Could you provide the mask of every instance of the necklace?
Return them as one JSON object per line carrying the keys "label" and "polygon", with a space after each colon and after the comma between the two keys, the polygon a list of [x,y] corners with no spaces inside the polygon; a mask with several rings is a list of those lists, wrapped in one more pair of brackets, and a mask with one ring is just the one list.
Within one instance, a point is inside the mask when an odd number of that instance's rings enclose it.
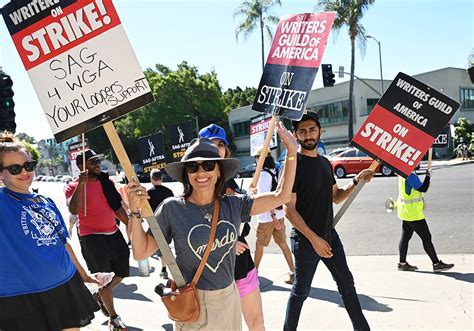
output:
{"label": "necklace", "polygon": [[[207,209],[202,206],[199,206],[204,213],[203,216],[203,218],[209,222],[213,221],[212,220],[212,213],[207,210]],[[213,211],[214,205],[214,203],[211,204],[211,208]]]}
{"label": "necklace", "polygon": [[209,222],[213,221],[212,220],[212,212],[214,208],[214,200],[211,204],[211,211],[209,211],[203,206],[197,204],[194,200],[195,199],[189,199],[189,201],[197,207],[201,209],[202,217]]}

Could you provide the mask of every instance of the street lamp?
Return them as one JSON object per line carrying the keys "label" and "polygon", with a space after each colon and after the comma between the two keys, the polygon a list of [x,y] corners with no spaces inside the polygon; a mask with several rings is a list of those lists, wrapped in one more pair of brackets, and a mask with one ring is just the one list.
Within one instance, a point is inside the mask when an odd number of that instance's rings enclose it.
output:
{"label": "street lamp", "polygon": [[379,57],[380,71],[381,91],[382,96],[384,92],[383,82],[382,67],[381,49],[381,42],[372,36],[368,35],[366,35],[366,38],[372,39],[378,43],[379,53]]}
{"label": "street lamp", "polygon": [[183,116],[189,118],[193,118],[195,119],[196,131],[197,135],[199,132],[199,122],[198,115],[193,116],[191,115],[185,115]]}

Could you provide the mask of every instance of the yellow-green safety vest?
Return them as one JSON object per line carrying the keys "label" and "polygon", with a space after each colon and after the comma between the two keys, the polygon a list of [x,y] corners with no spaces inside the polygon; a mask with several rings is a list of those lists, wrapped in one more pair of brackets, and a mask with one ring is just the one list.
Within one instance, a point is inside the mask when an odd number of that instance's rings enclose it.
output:
{"label": "yellow-green safety vest", "polygon": [[416,221],[421,220],[425,218],[423,210],[425,205],[424,200],[423,193],[418,191],[412,188],[410,195],[406,194],[406,181],[404,177],[399,176],[399,193],[397,203],[397,210],[398,216],[401,220],[410,221]]}

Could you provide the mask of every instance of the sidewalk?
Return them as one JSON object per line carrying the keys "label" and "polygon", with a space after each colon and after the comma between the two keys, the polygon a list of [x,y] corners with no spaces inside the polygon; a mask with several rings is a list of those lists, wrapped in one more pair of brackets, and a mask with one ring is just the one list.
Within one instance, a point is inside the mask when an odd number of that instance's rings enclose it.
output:
{"label": "sidewalk", "polygon": [[[474,163],[474,159],[463,160],[460,158],[455,158],[457,159],[443,160],[432,160],[432,168],[434,169],[460,165],[472,163]],[[426,169],[427,167],[427,161],[421,161],[420,164],[420,169]]]}
{"label": "sidewalk", "polygon": [[[354,277],[363,310],[373,330],[473,330],[473,304],[474,254],[463,255],[440,255],[444,261],[457,264],[451,273],[433,274],[429,258],[425,255],[408,256],[410,263],[419,266],[418,272],[400,272],[396,270],[398,256],[348,256],[348,262]],[[124,322],[129,326],[128,330],[172,330],[173,324],[168,318],[164,307],[154,289],[159,282],[159,261],[149,258],[150,264],[156,270],[148,277],[138,277],[138,262],[131,260],[131,277],[127,278],[115,291],[115,305]],[[352,326],[343,305],[332,277],[323,264],[319,264],[310,295],[305,303],[300,320],[299,330],[352,330]],[[260,269],[260,278],[266,330],[281,330],[283,323],[287,301],[291,287],[282,281],[287,271],[283,256],[279,254],[265,254]],[[97,311],[95,321],[84,330],[107,330],[107,318]]]}

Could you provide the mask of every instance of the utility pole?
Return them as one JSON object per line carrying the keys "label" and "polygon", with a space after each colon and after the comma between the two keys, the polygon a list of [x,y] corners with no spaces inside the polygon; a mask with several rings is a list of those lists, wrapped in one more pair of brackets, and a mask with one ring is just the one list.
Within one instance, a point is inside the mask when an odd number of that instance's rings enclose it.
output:
{"label": "utility pole", "polygon": [[382,67],[381,47],[381,42],[372,36],[368,35],[366,35],[366,37],[372,39],[377,42],[379,50],[379,61],[380,73],[381,91],[382,96],[384,92],[383,80]]}

